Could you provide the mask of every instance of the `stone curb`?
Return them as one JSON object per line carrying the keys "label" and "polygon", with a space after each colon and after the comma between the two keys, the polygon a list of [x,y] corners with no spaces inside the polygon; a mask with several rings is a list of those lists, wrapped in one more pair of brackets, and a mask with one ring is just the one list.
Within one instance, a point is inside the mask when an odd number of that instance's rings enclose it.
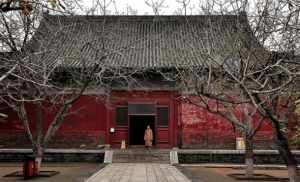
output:
{"label": "stone curb", "polygon": [[[46,148],[45,153],[105,153],[105,150],[96,150],[80,149],[47,149]],[[0,149],[0,153],[32,153],[32,149]]]}
{"label": "stone curb", "polygon": [[[193,167],[203,167],[220,168],[235,168],[233,167],[242,168],[246,166],[247,165],[239,164],[217,164],[205,163],[201,164],[203,163],[199,164],[179,164],[180,166]],[[254,168],[259,169],[261,168],[262,169],[274,168],[279,169],[286,169],[286,165],[277,165],[271,164],[269,165],[254,165]],[[300,168],[300,165],[298,165],[298,168]]]}
{"label": "stone curb", "polygon": [[[187,149],[178,149],[178,154],[244,154],[245,152],[245,150],[211,150]],[[278,150],[254,150],[254,154],[279,154]],[[292,150],[292,153],[296,155],[298,155],[300,154],[300,150]]]}

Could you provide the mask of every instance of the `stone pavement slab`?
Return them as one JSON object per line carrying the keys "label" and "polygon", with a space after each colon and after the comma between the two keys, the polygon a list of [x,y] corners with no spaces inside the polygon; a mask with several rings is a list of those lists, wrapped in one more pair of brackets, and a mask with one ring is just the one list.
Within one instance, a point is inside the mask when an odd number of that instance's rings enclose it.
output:
{"label": "stone pavement slab", "polygon": [[87,178],[86,182],[145,182],[190,182],[190,180],[185,176],[175,167],[169,164],[145,163],[113,163],[108,165],[104,168],[97,172],[88,179]]}
{"label": "stone pavement slab", "polygon": [[83,182],[96,172],[98,171],[105,166],[104,164],[94,163],[42,163],[42,170],[47,171],[59,171],[59,174],[56,175],[51,177],[39,177],[31,179],[24,181],[25,180],[21,177],[3,177],[6,175],[22,170],[22,163],[0,163],[0,182]]}

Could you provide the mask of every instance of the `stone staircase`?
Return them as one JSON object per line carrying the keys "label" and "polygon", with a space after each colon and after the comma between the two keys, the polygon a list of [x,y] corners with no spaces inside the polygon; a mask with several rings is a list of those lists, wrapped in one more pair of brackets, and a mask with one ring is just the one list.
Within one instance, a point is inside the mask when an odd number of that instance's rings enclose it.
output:
{"label": "stone staircase", "polygon": [[133,148],[135,149],[118,150],[114,150],[113,153],[112,162],[115,163],[170,163],[170,150],[164,149],[151,149],[149,150],[141,148]]}

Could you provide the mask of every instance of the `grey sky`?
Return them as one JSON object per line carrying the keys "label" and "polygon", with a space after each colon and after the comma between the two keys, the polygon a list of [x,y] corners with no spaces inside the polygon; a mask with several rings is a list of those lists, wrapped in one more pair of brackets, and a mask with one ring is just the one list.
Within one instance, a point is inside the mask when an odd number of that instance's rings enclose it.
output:
{"label": "grey sky", "polygon": [[[126,8],[128,5],[137,10],[139,15],[148,14],[153,14],[152,9],[148,6],[146,5],[144,0],[115,0],[117,5],[117,8],[120,13],[124,13],[126,12]],[[166,8],[163,9],[162,14],[174,14],[175,10],[177,10],[179,6],[179,4],[175,1],[177,0],[165,0],[165,2]],[[94,0],[84,0],[83,2],[85,8],[92,7],[93,5],[93,1],[96,1]],[[200,0],[191,0],[190,5],[191,6],[197,6],[197,5]],[[113,4],[110,4],[109,8],[108,8],[111,12],[115,12],[115,8]],[[110,0],[105,0],[108,1]]]}
{"label": "grey sky", "polygon": [[[126,14],[126,10],[128,5],[132,7],[134,9],[138,11],[137,14],[141,15],[148,14],[153,14],[153,13],[152,9],[148,6],[146,5],[145,0],[112,0],[116,2],[115,5],[112,2],[107,9],[112,13],[109,14],[115,14],[116,11],[115,8],[116,7],[118,11],[118,14]],[[229,1],[223,0],[218,0],[219,3],[213,3],[214,5],[213,9],[218,12],[224,12],[229,11],[233,9],[237,10],[237,6],[241,8],[241,1],[232,1],[232,3],[229,3]],[[164,7],[160,13],[160,14],[167,15],[177,14],[179,7],[183,8],[182,7],[182,4],[178,3],[178,1],[176,0],[164,0]],[[199,14],[200,10],[201,10],[201,6],[206,6],[208,2],[212,2],[211,1],[205,0],[190,0],[187,9],[187,14]],[[110,2],[111,0],[81,0],[81,4],[84,9],[84,13],[86,13],[89,8],[95,7],[95,2],[99,1],[103,3],[104,2]],[[257,0],[251,0],[249,3],[249,7],[248,7],[250,11],[256,9],[250,6],[253,6]],[[162,1],[160,0],[152,0],[155,1]],[[96,14],[100,14],[98,13],[93,13]],[[183,0],[178,0],[181,1]]]}

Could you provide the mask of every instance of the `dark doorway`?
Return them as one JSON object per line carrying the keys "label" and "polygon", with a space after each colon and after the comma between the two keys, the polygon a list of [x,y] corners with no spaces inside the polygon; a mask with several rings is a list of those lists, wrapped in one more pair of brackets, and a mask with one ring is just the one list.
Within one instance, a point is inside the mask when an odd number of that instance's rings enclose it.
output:
{"label": "dark doorway", "polygon": [[143,115],[135,116],[137,115],[132,115],[130,116],[129,117],[130,124],[129,139],[129,144],[132,145],[144,145],[144,134],[145,130],[147,127],[149,125],[153,132],[153,144],[155,144],[155,116],[151,115]]}

